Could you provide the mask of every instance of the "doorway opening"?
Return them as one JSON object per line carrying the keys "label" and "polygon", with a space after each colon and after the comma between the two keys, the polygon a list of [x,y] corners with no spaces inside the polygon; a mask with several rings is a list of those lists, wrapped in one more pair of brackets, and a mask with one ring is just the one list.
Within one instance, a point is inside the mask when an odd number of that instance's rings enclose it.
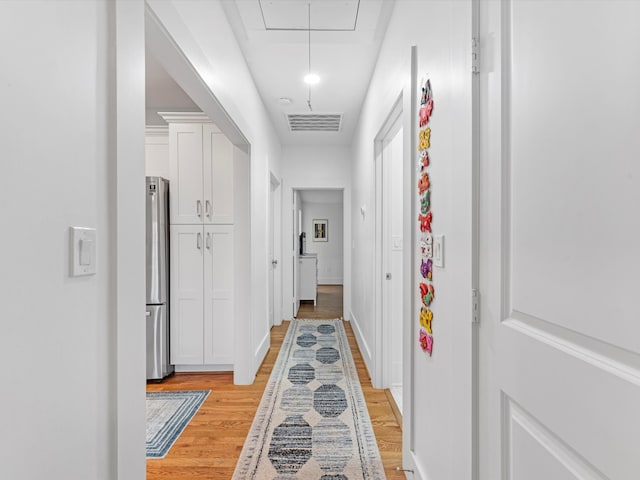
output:
{"label": "doorway opening", "polygon": [[343,318],[344,297],[343,292],[345,259],[344,250],[344,190],[335,189],[314,189],[294,190],[294,237],[294,313],[297,318]]}
{"label": "doorway opening", "polygon": [[[251,146],[239,128],[227,114],[213,93],[200,77],[151,7],[147,6],[145,13],[146,91],[147,125],[156,124],[146,131],[154,133],[154,142],[147,142],[147,175],[160,175],[169,179],[173,205],[170,221],[171,238],[169,323],[171,363],[176,365],[175,372],[210,371],[233,371],[234,382],[240,384],[252,383],[254,374],[252,345],[243,340],[252,336],[251,310],[252,300],[246,296],[246,278],[250,278],[254,259],[245,252],[251,252],[251,205],[250,180]],[[234,319],[230,328],[229,318]]]}
{"label": "doorway opening", "polygon": [[271,171],[270,176],[269,215],[269,226],[270,230],[268,238],[269,246],[269,276],[268,280],[269,286],[269,328],[282,323],[281,267],[281,187],[281,182]]}
{"label": "doorway opening", "polygon": [[402,414],[403,394],[403,349],[404,319],[403,315],[404,251],[404,192],[403,185],[405,172],[404,159],[402,113],[402,96],[397,101],[375,140],[375,258],[376,272],[374,284],[376,311],[377,347],[375,380],[378,386],[389,389],[399,410]]}

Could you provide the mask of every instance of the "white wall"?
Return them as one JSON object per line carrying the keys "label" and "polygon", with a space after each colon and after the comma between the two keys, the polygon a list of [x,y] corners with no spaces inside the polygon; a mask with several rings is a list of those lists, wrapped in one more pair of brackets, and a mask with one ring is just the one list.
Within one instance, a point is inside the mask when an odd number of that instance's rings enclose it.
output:
{"label": "white wall", "polygon": [[[349,226],[351,222],[350,206],[351,196],[351,183],[350,176],[351,154],[349,147],[339,146],[319,146],[284,146],[282,151],[283,193],[282,211],[283,239],[282,260],[283,270],[283,318],[290,319],[294,316],[291,294],[293,290],[293,269],[295,254],[291,244],[293,229],[291,218],[293,193],[294,189],[304,189],[325,188],[344,189],[343,195],[345,212],[344,220],[345,245],[351,245],[351,235]],[[344,319],[349,319],[351,289],[351,264],[350,249],[344,248],[344,269],[343,273],[344,283]],[[307,246],[311,242],[307,238]]]}
{"label": "white wall", "polygon": [[[434,92],[435,106],[431,122],[432,194],[434,232],[444,234],[446,238],[445,268],[434,271],[436,299],[433,305],[435,346],[433,356],[427,357],[418,346],[417,284],[419,263],[417,257],[411,260],[414,287],[408,286],[413,311],[405,317],[411,336],[405,339],[405,384],[413,383],[413,413],[405,407],[403,435],[405,466],[416,471],[415,479],[471,479],[471,313],[470,309],[471,283],[471,207],[470,199],[471,175],[471,2],[465,0],[453,2],[426,2],[419,0],[403,0],[396,3],[367,94],[353,146],[351,222],[356,249],[352,250],[352,320],[363,355],[371,367],[371,358],[367,356],[382,339],[376,337],[373,307],[373,214],[360,215],[360,205],[370,212],[374,205],[374,140],[403,90],[404,151],[413,157],[405,160],[414,173],[416,165],[411,133],[416,119],[411,116],[408,83],[410,79],[410,47],[417,44],[419,74],[430,76]],[[405,177],[405,187],[415,200],[416,185]],[[405,213],[405,218],[410,227],[416,228],[417,215]],[[412,247],[414,242],[409,241],[406,246]]]}
{"label": "white wall", "polygon": [[251,255],[250,270],[241,274],[249,281],[244,289],[245,300],[251,307],[249,318],[236,318],[237,338],[244,340],[237,343],[237,359],[234,379],[235,383],[251,383],[269,347],[268,288],[266,288],[270,259],[264,232],[268,231],[270,171],[277,177],[281,176],[280,161],[280,144],[219,0],[206,1],[188,0],[173,1],[149,0],[150,13],[161,23],[202,81],[194,81],[190,72],[176,71],[174,66],[163,63],[163,58],[157,58],[180,86],[236,145],[246,141],[250,146],[250,241],[245,243],[239,238],[238,248]]}
{"label": "white wall", "polygon": [[[306,234],[307,253],[316,253],[318,257],[318,284],[325,284],[342,285],[344,261],[343,248],[344,239],[343,228],[343,204],[303,202],[302,207],[303,230]],[[328,242],[314,241],[312,223],[313,219],[328,219]]]}
{"label": "white wall", "polygon": [[[39,478],[144,479],[144,225],[144,192],[130,187],[143,177],[144,75],[143,7],[142,1],[126,2],[126,6],[103,2],[4,1],[0,3],[1,76],[0,101],[4,110],[0,122],[3,152],[0,171],[4,180],[0,193],[0,214],[6,227],[0,239],[0,302],[4,329],[0,337],[0,353],[4,436],[0,440],[0,478],[21,480]],[[95,276],[69,277],[69,226],[73,226],[97,227],[98,272]],[[117,186],[117,167],[133,177]],[[116,204],[129,200],[127,212],[118,211]],[[128,289],[125,299],[121,289]]]}

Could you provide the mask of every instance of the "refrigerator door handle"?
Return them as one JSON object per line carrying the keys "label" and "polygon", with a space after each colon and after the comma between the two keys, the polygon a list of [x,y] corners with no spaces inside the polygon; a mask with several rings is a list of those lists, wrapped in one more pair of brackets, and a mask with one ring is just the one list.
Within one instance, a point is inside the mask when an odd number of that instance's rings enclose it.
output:
{"label": "refrigerator door handle", "polygon": [[209,232],[207,232],[206,237],[206,246],[207,250],[211,250],[211,233]]}
{"label": "refrigerator door handle", "polygon": [[197,235],[197,248],[200,249],[202,248],[202,236],[201,232],[198,232]]}
{"label": "refrigerator door handle", "polygon": [[205,203],[205,215],[209,218],[211,218],[211,204],[210,200],[206,200]]}
{"label": "refrigerator door handle", "polygon": [[202,216],[202,204],[201,200],[197,200],[196,205],[197,216],[201,218]]}

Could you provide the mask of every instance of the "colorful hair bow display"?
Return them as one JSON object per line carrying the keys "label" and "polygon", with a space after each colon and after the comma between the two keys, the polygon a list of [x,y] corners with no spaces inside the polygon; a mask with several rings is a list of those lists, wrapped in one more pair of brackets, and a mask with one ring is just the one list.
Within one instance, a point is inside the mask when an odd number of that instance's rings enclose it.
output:
{"label": "colorful hair bow display", "polygon": [[431,179],[427,171],[431,162],[428,150],[431,145],[431,129],[428,125],[433,112],[434,104],[430,80],[426,80],[421,87],[420,101],[418,119],[419,134],[418,139],[418,183],[417,187],[419,211],[418,220],[419,227],[420,269],[422,280],[419,284],[419,292],[421,303],[419,318],[420,327],[419,334],[419,343],[422,349],[431,356],[433,351],[433,334],[432,323],[434,315],[430,307],[435,299],[435,289],[433,284],[432,237],[432,230],[433,214],[431,208]]}

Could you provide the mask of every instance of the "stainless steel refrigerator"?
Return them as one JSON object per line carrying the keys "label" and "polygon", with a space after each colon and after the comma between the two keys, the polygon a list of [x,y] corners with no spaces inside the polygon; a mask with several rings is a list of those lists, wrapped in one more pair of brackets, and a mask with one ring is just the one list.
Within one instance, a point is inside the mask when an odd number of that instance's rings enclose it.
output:
{"label": "stainless steel refrigerator", "polygon": [[160,177],[146,177],[146,332],[146,356],[147,380],[160,380],[172,373],[175,368],[170,364],[169,339],[169,296],[168,292],[169,278],[169,181]]}

